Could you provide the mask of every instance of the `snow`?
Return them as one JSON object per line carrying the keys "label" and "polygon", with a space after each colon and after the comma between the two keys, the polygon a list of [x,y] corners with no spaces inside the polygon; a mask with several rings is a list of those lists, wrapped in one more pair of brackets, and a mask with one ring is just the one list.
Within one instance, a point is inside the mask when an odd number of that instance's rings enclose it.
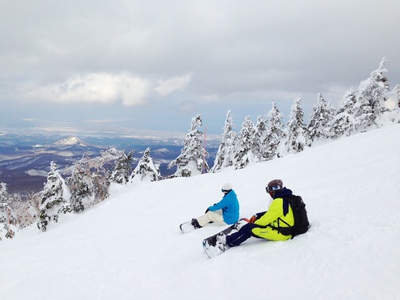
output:
{"label": "snow", "polygon": [[[271,299],[399,299],[398,281],[400,277],[400,187],[399,182],[400,150],[400,125],[395,124],[319,146],[269,162],[253,164],[242,170],[227,169],[219,173],[172,179],[119,188],[114,185],[111,197],[94,208],[79,215],[62,215],[58,224],[50,224],[47,232],[43,233],[34,227],[17,232],[15,239],[0,241],[0,295],[2,299]],[[201,240],[225,228],[214,224],[184,235],[179,232],[179,224],[202,214],[208,206],[220,200],[222,196],[220,189],[225,182],[231,182],[241,204],[241,217],[248,217],[267,208],[270,200],[264,189],[268,181],[280,177],[285,185],[305,200],[312,226],[309,232],[286,242],[270,242],[252,239],[216,258],[208,259],[201,246]]]}

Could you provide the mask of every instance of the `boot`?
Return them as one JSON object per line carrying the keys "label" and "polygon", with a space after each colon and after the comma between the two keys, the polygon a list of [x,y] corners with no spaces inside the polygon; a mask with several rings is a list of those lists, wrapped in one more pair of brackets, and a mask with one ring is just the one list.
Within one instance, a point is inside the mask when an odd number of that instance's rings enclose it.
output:
{"label": "boot", "polygon": [[194,217],[191,222],[191,224],[194,228],[199,229],[197,228],[202,228],[202,226],[200,226],[200,225],[197,220],[198,219],[194,219]]}

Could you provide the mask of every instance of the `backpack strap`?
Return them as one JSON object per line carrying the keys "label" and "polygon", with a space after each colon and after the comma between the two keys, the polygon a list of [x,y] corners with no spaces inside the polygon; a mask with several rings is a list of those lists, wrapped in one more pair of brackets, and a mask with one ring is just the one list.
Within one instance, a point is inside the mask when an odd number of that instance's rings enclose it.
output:
{"label": "backpack strap", "polygon": [[289,211],[289,201],[285,198],[287,197],[281,199],[283,199],[283,215],[286,216],[286,215]]}

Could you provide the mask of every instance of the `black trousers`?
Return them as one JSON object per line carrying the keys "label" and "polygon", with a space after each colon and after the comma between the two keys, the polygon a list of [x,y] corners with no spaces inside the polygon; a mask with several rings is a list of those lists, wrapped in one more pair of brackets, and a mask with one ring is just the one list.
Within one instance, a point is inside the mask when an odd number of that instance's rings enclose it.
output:
{"label": "black trousers", "polygon": [[229,247],[239,246],[242,243],[251,237],[259,237],[252,233],[252,229],[258,226],[253,223],[248,223],[241,227],[239,231],[227,236],[226,238],[226,242]]}

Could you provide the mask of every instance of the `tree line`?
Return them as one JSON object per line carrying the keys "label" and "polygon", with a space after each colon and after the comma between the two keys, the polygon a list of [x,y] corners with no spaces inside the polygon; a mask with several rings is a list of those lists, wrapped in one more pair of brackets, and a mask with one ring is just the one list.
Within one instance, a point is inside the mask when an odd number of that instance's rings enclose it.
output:
{"label": "tree line", "polygon": [[[211,172],[220,172],[227,168],[241,169],[252,163],[263,162],[303,151],[307,147],[323,142],[381,127],[388,122],[400,123],[400,84],[390,91],[388,80],[383,74],[387,71],[384,66],[386,59],[384,58],[377,69],[372,72],[369,78],[361,82],[358,90],[352,89],[346,92],[337,110],[319,93],[308,123],[304,123],[304,114],[301,104],[301,98],[295,99],[287,123],[283,124],[282,115],[274,102],[265,120],[261,115],[254,124],[249,116],[242,122],[240,131],[236,132],[231,110],[227,112],[220,144],[212,168],[206,163],[209,156],[204,146],[204,134],[200,129],[203,124],[200,114],[192,118],[190,128],[184,139],[180,155],[168,164],[168,168],[176,167],[175,173],[167,177],[162,176],[158,165],[153,162],[150,153],[150,148],[146,149],[135,168],[132,166],[134,150],[128,153],[114,148],[104,151],[97,157],[84,156],[70,167],[70,176],[66,178],[62,177],[55,162],[51,162],[47,180],[42,191],[30,194],[23,200],[19,194],[8,194],[6,183],[0,183],[0,238],[12,238],[16,231],[36,223],[38,229],[44,232],[52,222],[58,222],[62,215],[71,213],[78,214],[108,198],[111,185],[134,185],[144,181],[150,182],[177,177],[188,177]],[[394,96],[396,104],[392,107],[388,106],[388,96],[391,92]]]}

